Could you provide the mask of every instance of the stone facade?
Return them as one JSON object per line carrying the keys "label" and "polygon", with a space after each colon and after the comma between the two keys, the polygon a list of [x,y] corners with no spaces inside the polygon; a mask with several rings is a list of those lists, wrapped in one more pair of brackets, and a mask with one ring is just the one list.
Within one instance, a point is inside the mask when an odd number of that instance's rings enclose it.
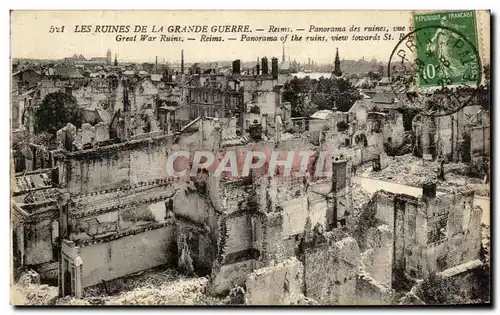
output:
{"label": "stone facade", "polygon": [[303,264],[295,258],[290,258],[274,266],[266,267],[253,271],[247,278],[245,284],[246,289],[245,300],[245,305],[284,305],[297,304],[302,300],[303,284]]}
{"label": "stone facade", "polygon": [[424,193],[423,197],[419,198],[402,194],[398,195],[380,191],[376,195],[377,205],[376,218],[388,225],[394,236],[393,263],[393,282],[399,276],[408,276],[412,278],[423,278],[429,274],[438,272],[479,258],[481,239],[480,232],[482,208],[473,206],[474,196],[474,190],[460,189],[454,193],[437,195],[431,186]]}
{"label": "stone facade", "polygon": [[327,234],[323,235],[317,235],[318,239],[325,237],[324,243],[316,244],[310,248],[307,248],[304,253],[305,277],[305,295],[312,298],[321,304],[332,305],[356,305],[356,286],[359,255],[359,249],[356,241],[350,237],[335,241],[331,234]]}

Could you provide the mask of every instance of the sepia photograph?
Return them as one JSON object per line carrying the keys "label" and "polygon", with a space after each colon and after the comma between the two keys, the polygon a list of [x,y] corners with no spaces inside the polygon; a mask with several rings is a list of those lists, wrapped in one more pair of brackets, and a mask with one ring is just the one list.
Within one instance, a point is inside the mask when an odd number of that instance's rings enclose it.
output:
{"label": "sepia photograph", "polygon": [[9,224],[10,304],[16,306],[411,306],[491,305],[490,275],[491,89],[491,12],[487,10],[375,10],[260,11],[14,10],[10,12],[10,220]]}

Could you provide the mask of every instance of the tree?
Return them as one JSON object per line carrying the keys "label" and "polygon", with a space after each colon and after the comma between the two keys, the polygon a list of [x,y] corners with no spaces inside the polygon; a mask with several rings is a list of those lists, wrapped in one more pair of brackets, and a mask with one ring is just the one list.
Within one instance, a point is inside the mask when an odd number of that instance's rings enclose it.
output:
{"label": "tree", "polygon": [[368,72],[368,76],[370,79],[379,80],[383,77],[382,76],[380,72],[376,72],[370,71]]}
{"label": "tree", "polygon": [[295,78],[285,84],[283,96],[284,101],[290,102],[292,109],[292,116],[299,117],[309,116],[319,109],[326,109],[331,110],[335,107],[341,111],[348,111],[357,99],[361,98],[359,91],[347,80],[342,78],[336,79],[326,78],[322,77],[317,80],[312,80],[308,77],[300,79]]}
{"label": "tree", "polygon": [[56,131],[63,127],[68,123],[71,123],[78,128],[82,125],[82,109],[77,105],[77,101],[72,95],[62,92],[55,92],[47,95],[44,99],[36,114],[35,129],[36,133],[46,132],[52,135],[56,134]]}
{"label": "tree", "polygon": [[355,88],[352,85],[348,80],[340,78],[336,79],[326,78],[321,77],[316,83],[312,96],[312,102],[318,105],[318,109],[325,109],[332,110],[335,105],[337,110],[345,112],[349,110],[354,103],[361,98],[359,91]]}
{"label": "tree", "polygon": [[313,105],[309,102],[308,98],[312,87],[312,80],[308,77],[300,79],[295,76],[293,79],[285,83],[284,88],[283,97],[283,101],[292,103],[291,104],[292,117],[300,117],[309,116],[314,113],[315,109]]}

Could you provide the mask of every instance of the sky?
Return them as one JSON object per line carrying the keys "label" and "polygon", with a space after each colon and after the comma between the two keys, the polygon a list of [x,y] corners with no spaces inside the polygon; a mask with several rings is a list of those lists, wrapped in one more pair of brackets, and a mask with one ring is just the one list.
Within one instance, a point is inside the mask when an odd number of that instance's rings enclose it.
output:
{"label": "sky", "polygon": [[[221,34],[227,39],[223,42],[209,42],[187,41],[187,37],[199,38],[199,34],[181,34],[185,39],[183,43],[160,42],[117,42],[115,38],[117,34],[87,33],[74,33],[75,28],[90,24],[93,31],[96,25],[129,25],[132,31],[135,25],[147,25],[150,30],[153,25],[158,29],[162,25],[165,31],[169,25],[187,26],[192,25],[248,25],[253,33],[245,33],[250,36],[288,35],[285,45],[287,59],[305,62],[310,58],[318,63],[331,63],[338,47],[341,58],[355,60],[361,59],[370,60],[374,58],[380,61],[388,61],[391,53],[398,42],[397,38],[400,33],[392,31],[393,26],[405,26],[407,30],[411,23],[411,11],[11,11],[11,58],[59,59],[81,53],[87,58],[105,56],[108,49],[122,61],[145,61],[154,62],[156,55],[159,61],[177,63],[180,59],[180,52],[183,48],[186,62],[192,62],[239,59],[249,61],[265,56],[282,58],[283,42],[243,42],[239,40],[241,33],[233,34]],[[332,36],[337,33],[308,32],[312,25],[319,27],[345,27],[347,32],[337,34],[348,36],[349,41],[307,42],[290,42],[290,37],[294,33],[303,37],[318,35]],[[482,42],[489,43],[489,16],[481,13],[478,21]],[[364,27],[389,27],[392,40],[382,40],[385,32],[363,32]],[[380,35],[381,41],[351,41],[352,34],[361,35]],[[271,25],[278,27],[288,27],[295,32],[273,34],[268,32]],[[58,28],[64,27],[64,32],[49,33],[51,26]],[[348,32],[351,26],[359,26],[361,31],[356,33]],[[489,58],[489,46],[484,50],[484,58]],[[122,35],[133,36],[134,32]],[[227,40],[234,36],[237,40]],[[256,31],[261,28],[266,31]]]}

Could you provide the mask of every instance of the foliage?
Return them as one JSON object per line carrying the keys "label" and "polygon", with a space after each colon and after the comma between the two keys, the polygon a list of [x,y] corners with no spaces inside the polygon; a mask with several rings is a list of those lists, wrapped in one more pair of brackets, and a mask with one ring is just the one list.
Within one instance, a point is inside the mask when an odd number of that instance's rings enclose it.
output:
{"label": "foliage", "polygon": [[420,111],[420,109],[407,107],[408,108],[404,108],[403,115],[403,120],[404,130],[407,131],[411,131],[412,129],[412,122],[414,118]]}
{"label": "foliage", "polygon": [[382,78],[382,74],[378,72],[369,71],[368,74],[368,76],[370,79],[379,80]]}
{"label": "foliage", "polygon": [[465,304],[489,302],[490,298],[490,271],[489,266],[485,265],[473,271],[473,276],[466,281],[477,281],[469,296],[465,296],[457,282],[450,278],[445,279],[435,274],[430,274],[422,283],[418,290],[417,295],[427,304],[433,305],[448,304]]}
{"label": "foliage", "polygon": [[477,281],[469,296],[465,296],[457,282],[450,278],[445,279],[435,274],[430,274],[422,283],[418,290],[417,295],[427,304],[434,305],[445,304],[461,304],[482,303],[490,301],[490,267],[484,264],[483,266],[473,271],[473,275],[466,281]]}
{"label": "foliage", "polygon": [[432,273],[426,278],[420,287],[417,294],[426,304],[434,305],[462,303],[463,301],[459,298],[460,294],[458,287],[453,285],[452,282],[442,278],[434,273]]}
{"label": "foliage", "polygon": [[339,121],[337,124],[337,129],[339,132],[343,132],[347,130],[349,127],[349,125],[344,121]]}
{"label": "foliage", "polygon": [[36,114],[35,129],[35,133],[46,132],[50,134],[55,134],[57,130],[63,127],[68,123],[71,123],[78,128],[82,125],[82,109],[77,104],[76,100],[72,95],[62,92],[55,92],[47,95],[43,100]]}
{"label": "foliage", "polygon": [[47,148],[54,148],[56,144],[55,140],[55,134],[51,134],[47,132],[43,132],[36,134],[32,140],[35,144],[41,145]]}
{"label": "foliage", "polygon": [[318,79],[311,79],[308,77],[300,79],[296,77],[285,84],[283,96],[285,102],[291,103],[293,117],[307,117],[313,114],[315,111],[324,109],[333,110],[335,106],[339,111],[348,111],[356,100],[361,99],[361,95],[357,89],[353,87],[349,81],[341,78],[337,79],[326,78],[322,77]]}
{"label": "foliage", "polygon": [[301,79],[295,78],[284,84],[283,101],[292,103],[291,104],[292,117],[298,117],[309,116],[313,114],[315,110],[310,102],[310,92],[312,88],[312,80],[308,77]]}

